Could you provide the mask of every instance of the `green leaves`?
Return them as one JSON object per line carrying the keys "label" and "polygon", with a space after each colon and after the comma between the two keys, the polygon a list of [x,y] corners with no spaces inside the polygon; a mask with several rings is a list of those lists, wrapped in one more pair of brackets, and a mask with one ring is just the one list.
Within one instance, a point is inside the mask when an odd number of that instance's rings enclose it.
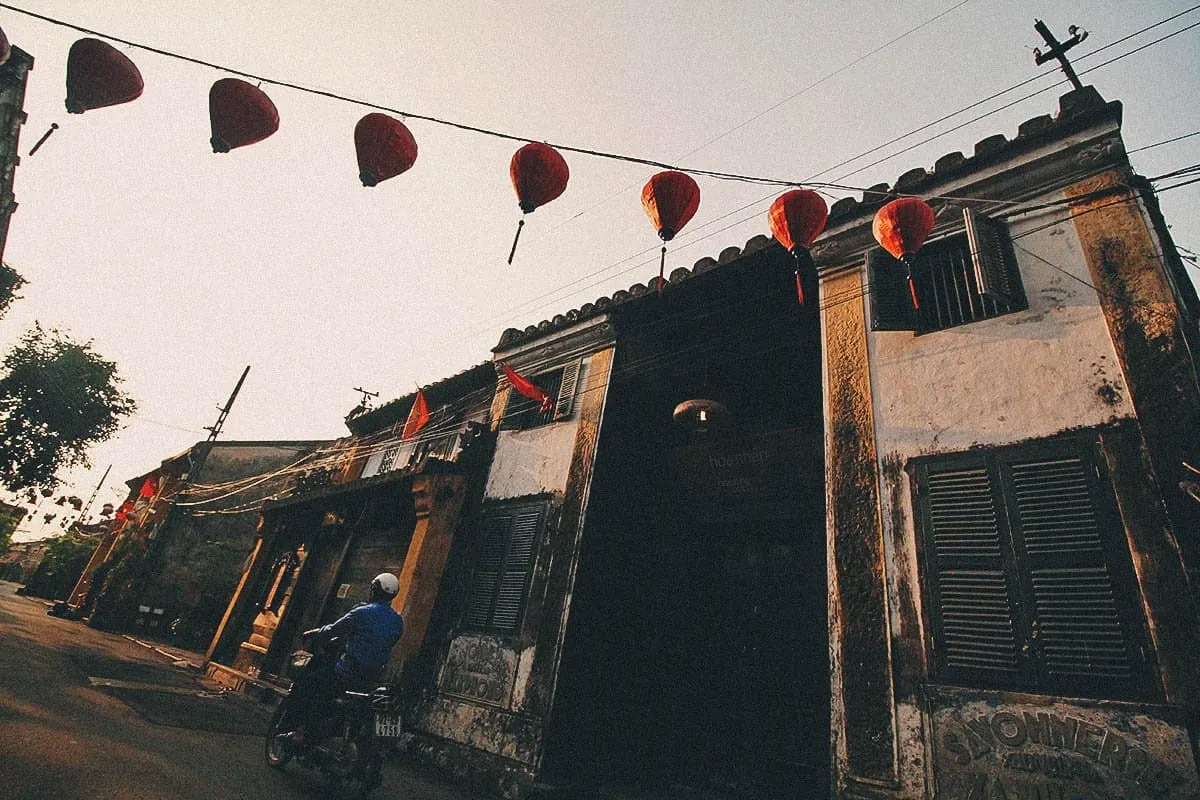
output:
{"label": "green leaves", "polygon": [[57,470],[87,464],[86,451],[90,446],[108,439],[118,430],[122,419],[135,411],[136,403],[121,390],[116,364],[99,356],[89,342],[77,343],[56,329],[47,330],[36,324],[0,362],[0,484],[13,491],[33,486],[54,486]]}
{"label": "green leaves", "polygon": [[0,261],[0,318],[4,315],[13,300],[17,299],[16,292],[28,281],[8,265]]}

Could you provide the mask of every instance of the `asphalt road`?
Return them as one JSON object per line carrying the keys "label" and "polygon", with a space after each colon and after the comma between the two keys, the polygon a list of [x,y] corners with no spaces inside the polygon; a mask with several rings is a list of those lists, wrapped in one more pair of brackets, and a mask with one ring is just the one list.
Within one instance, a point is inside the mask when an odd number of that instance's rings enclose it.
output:
{"label": "asphalt road", "polygon": [[[15,595],[16,584],[0,582],[0,799],[25,800],[167,800],[216,800],[220,798],[325,798],[319,773],[291,765],[281,773],[264,766],[262,733],[271,710],[246,696],[206,691],[194,675],[158,653],[121,636],[93,630],[78,622],[48,617],[43,602]],[[393,761],[386,766],[383,784],[373,798],[419,798],[423,800],[481,800],[482,796],[455,786],[436,775]]]}

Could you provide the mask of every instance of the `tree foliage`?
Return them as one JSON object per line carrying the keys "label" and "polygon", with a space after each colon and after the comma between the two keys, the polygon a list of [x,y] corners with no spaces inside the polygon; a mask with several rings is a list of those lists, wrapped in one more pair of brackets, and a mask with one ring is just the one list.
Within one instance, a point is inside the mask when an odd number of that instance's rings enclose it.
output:
{"label": "tree foliage", "polygon": [[121,420],[136,409],[135,401],[121,390],[116,364],[102,358],[92,349],[91,342],[76,343],[56,329],[46,330],[36,324],[0,362],[0,484],[13,491],[35,486],[54,486],[57,482],[55,474],[58,470],[88,464],[87,449],[108,439],[118,430]]}
{"label": "tree foliage", "polygon": [[18,298],[16,293],[27,281],[9,265],[0,262],[0,318],[4,315],[12,301]]}
{"label": "tree foliage", "polygon": [[73,533],[69,533],[51,540],[45,556],[38,568],[26,583],[27,593],[33,596],[51,599],[67,599],[81,576],[89,560],[99,543],[98,539]]}

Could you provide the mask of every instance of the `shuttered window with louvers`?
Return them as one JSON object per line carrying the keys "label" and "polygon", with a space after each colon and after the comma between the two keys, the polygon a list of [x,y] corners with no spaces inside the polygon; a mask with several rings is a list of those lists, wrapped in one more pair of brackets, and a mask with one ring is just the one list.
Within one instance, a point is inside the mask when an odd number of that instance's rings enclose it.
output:
{"label": "shuttered window with louvers", "polygon": [[466,622],[469,628],[499,632],[513,632],[519,630],[522,621],[537,551],[537,546],[546,518],[547,502],[541,501],[532,503],[508,504],[486,509],[480,523],[475,568],[472,578]]}
{"label": "shuttered window with louvers", "polygon": [[1028,308],[1013,247],[1004,225],[968,208],[964,212],[964,232],[927,243],[913,258],[911,272],[919,307],[913,307],[905,266],[881,249],[870,251],[867,260],[872,329],[878,331],[910,331],[928,333],[1000,316]]}
{"label": "shuttered window with louvers", "polygon": [[926,472],[931,559],[934,576],[932,588],[937,598],[933,606],[940,623],[941,653],[946,667],[1009,674],[1019,672],[1019,646],[1015,629],[1014,587],[1010,586],[1002,539],[1001,522],[986,464],[943,466],[931,466]]}
{"label": "shuttered window with louvers", "polygon": [[1036,625],[1032,643],[1048,681],[1068,683],[1078,680],[1129,680],[1136,677],[1127,634],[1118,605],[1117,591],[1106,553],[1103,525],[1093,466],[1078,457],[1020,460],[1000,465],[1007,476],[1015,537],[1025,557]]}
{"label": "shuttered window with louvers", "polygon": [[1149,668],[1142,658],[1142,622],[1136,609],[1131,565],[1111,488],[1102,478],[1095,439],[1066,437],[1026,446],[924,460],[913,465],[923,532],[922,544],[937,676],[942,681],[1000,688],[1034,690],[1095,697],[1145,698]]}

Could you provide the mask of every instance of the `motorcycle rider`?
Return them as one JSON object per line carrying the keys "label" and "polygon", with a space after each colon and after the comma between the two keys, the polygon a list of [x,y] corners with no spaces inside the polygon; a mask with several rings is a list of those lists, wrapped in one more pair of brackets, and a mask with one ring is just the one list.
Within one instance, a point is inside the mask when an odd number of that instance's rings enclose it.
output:
{"label": "motorcycle rider", "polygon": [[403,622],[401,615],[392,608],[391,603],[399,591],[399,579],[391,572],[382,572],[371,581],[370,602],[357,606],[331,624],[303,632],[302,639],[323,642],[335,637],[344,638],[344,650],[333,667],[331,678],[307,704],[306,723],[292,735],[293,740],[304,740],[306,730],[312,730],[322,711],[343,691],[370,691],[382,679],[392,649],[402,636]]}

